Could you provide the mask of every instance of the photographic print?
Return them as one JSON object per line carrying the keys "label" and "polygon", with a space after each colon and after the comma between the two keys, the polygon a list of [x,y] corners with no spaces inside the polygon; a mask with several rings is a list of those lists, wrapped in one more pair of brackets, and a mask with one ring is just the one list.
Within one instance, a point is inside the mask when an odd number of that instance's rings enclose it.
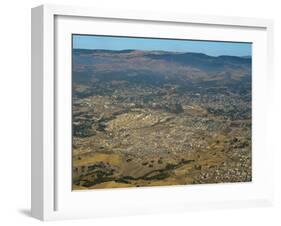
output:
{"label": "photographic print", "polygon": [[156,186],[202,184],[240,182],[250,182],[252,178],[252,140],[251,136],[252,118],[252,43],[194,40],[86,35],[72,34],[72,190]]}

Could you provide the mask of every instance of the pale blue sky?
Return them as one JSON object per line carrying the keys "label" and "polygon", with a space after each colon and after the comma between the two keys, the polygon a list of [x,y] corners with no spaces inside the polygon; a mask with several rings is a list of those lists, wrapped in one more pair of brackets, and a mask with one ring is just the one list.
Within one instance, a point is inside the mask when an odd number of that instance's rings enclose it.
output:
{"label": "pale blue sky", "polygon": [[78,49],[95,49],[118,50],[132,49],[141,50],[160,50],[164,51],[187,52],[195,52],[202,53],[213,56],[225,55],[238,56],[252,56],[252,43],[227,42],[205,41],[183,40],[160,39],[150,38],[141,38],[121,37],[107,36],[85,35],[73,35],[73,48]]}

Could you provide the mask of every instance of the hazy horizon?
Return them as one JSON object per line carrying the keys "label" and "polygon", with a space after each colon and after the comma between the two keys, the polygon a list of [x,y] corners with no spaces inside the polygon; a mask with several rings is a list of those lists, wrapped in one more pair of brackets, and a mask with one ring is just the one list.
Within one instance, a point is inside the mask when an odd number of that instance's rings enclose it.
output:
{"label": "hazy horizon", "polygon": [[72,35],[73,46],[71,47],[74,49],[99,50],[123,51],[126,50],[151,51],[165,51],[169,52],[190,53],[200,53],[205,54],[211,56],[220,56],[224,55],[233,56],[243,57],[248,56],[252,56],[252,43],[233,42],[213,41],[191,40],[168,39],[156,38],[149,38],[127,37],[112,36],[90,35]]}

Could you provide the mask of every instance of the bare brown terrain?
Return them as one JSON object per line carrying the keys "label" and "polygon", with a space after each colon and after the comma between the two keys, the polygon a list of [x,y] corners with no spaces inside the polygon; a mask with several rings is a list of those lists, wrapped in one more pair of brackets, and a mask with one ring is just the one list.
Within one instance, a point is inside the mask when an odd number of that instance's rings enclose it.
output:
{"label": "bare brown terrain", "polygon": [[150,186],[240,182],[247,182],[252,180],[251,165],[251,58],[225,56],[215,57],[194,53],[178,53],[155,51],[142,51],[130,50],[118,51],[96,50],[73,50],[73,184],[73,190],[108,188]]}

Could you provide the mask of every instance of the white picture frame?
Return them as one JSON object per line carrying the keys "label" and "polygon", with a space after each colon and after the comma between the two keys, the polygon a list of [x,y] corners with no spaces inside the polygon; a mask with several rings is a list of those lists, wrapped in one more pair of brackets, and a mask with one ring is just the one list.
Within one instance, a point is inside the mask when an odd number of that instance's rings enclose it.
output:
{"label": "white picture frame", "polygon": [[[32,193],[31,212],[33,217],[43,220],[49,220],[137,214],[219,208],[249,207],[271,205],[273,200],[273,186],[272,177],[268,176],[273,172],[273,166],[272,151],[266,141],[266,122],[269,105],[268,98],[271,98],[273,50],[273,24],[271,20],[248,18],[173,14],[168,13],[138,12],[94,9],[79,7],[48,5],[44,5],[32,9],[32,187]],[[206,29],[218,29],[204,39],[213,40],[246,40],[254,43],[254,61],[253,72],[255,76],[253,82],[253,167],[254,177],[252,183],[218,185],[174,186],[146,188],[112,189],[84,192],[72,192],[69,186],[70,163],[69,148],[67,148],[71,127],[68,117],[61,117],[69,114],[69,92],[71,86],[62,89],[61,83],[69,84],[71,80],[70,54],[69,49],[69,34],[77,32],[82,33],[107,33],[106,26],[111,26],[112,30],[107,34],[129,35],[124,30],[126,26],[137,25],[141,28],[137,31],[130,29],[132,36],[142,34],[153,36],[168,36],[163,29],[155,29],[156,26],[175,28],[174,37],[181,35],[177,32],[176,26],[188,26],[194,30],[191,35],[196,40],[206,35]],[[60,126],[69,124],[67,135],[60,135]],[[82,205],[87,200],[91,200],[91,205]],[[109,25],[102,24],[103,20],[107,21]],[[121,27],[117,27],[115,23],[119,23]]]}

